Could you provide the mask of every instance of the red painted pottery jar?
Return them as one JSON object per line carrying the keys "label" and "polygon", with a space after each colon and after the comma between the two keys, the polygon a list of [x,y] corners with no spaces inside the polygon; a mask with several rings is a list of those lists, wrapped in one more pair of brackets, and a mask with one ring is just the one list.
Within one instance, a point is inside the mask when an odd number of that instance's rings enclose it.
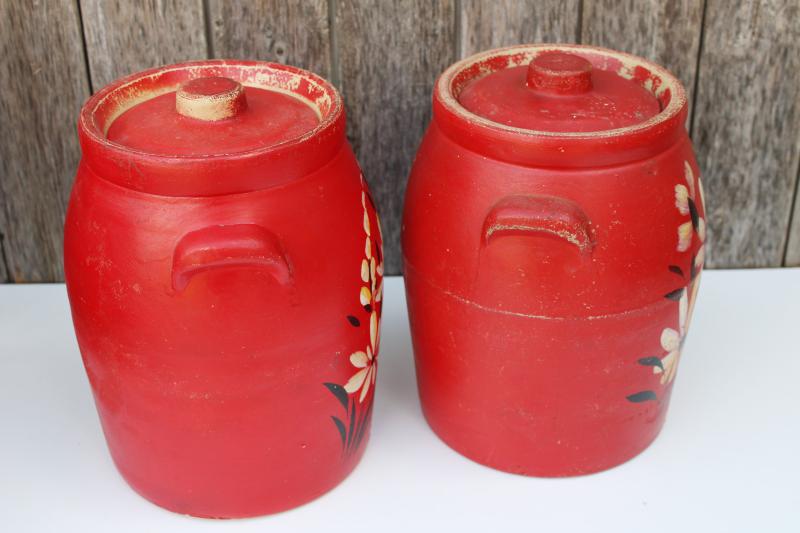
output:
{"label": "red painted pottery jar", "polygon": [[122,475],[141,495],[170,510],[205,517],[243,517],[280,511],[305,503],[335,486],[355,467],[366,445],[372,411],[381,306],[382,255],[379,222],[357,163],[345,137],[345,116],[340,95],[328,82],[309,72],[283,65],[241,61],[206,61],[153,69],[115,82],[90,98],[80,114],[79,133],[83,153],[66,218],[65,265],[68,290],[77,337],[111,454]]}
{"label": "red painted pottery jar", "polygon": [[505,471],[538,476],[580,475],[610,468],[640,453],[657,435],[663,423],[702,268],[706,230],[699,171],[684,125],[687,114],[686,93],[677,79],[663,68],[637,57],[593,47],[538,45],[510,47],[478,54],[449,67],[437,81],[433,101],[433,119],[418,152],[407,189],[403,235],[406,286],[420,395],[427,422],[448,445],[475,461]]}

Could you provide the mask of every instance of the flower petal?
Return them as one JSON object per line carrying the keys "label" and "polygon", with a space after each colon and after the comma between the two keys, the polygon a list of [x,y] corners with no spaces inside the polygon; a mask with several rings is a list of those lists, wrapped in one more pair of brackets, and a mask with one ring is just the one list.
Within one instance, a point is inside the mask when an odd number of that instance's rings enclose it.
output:
{"label": "flower petal", "polygon": [[662,364],[664,368],[660,381],[662,385],[669,383],[675,375],[675,371],[680,353],[676,350],[671,352],[666,356],[662,360]]}
{"label": "flower petal", "polygon": [[370,342],[374,352],[375,351],[378,333],[378,326],[377,313],[373,309],[370,319]]}
{"label": "flower petal", "polygon": [[687,183],[690,197],[694,198],[695,194],[694,176],[693,171],[688,161],[684,161],[684,169],[685,179]]}
{"label": "flower petal", "polygon": [[377,362],[372,365],[372,373],[371,371],[372,380],[373,386],[376,380],[377,368]]}
{"label": "flower petal", "polygon": [[360,368],[365,368],[371,358],[368,354],[362,351],[358,351],[350,354],[350,361],[355,367]]}
{"label": "flower petal", "polygon": [[685,334],[686,328],[686,323],[688,311],[688,290],[684,290],[683,294],[679,301],[679,324],[681,338]]}
{"label": "flower petal", "polygon": [[344,388],[348,393],[352,393],[356,391],[361,387],[364,382],[368,372],[369,368],[365,368],[360,370],[350,378],[344,386]]}
{"label": "flower petal", "polygon": [[381,280],[375,294],[375,298],[374,298],[376,302],[380,302],[382,299],[383,285],[383,281],[381,278]]}
{"label": "flower petal", "polygon": [[704,264],[704,246],[701,246],[698,250],[694,262],[695,270],[698,272],[703,268]]}
{"label": "flower petal", "polygon": [[372,257],[372,252],[371,241],[369,236],[366,237],[365,248],[365,255],[368,260]]}
{"label": "flower petal", "polygon": [[369,361],[372,361],[373,357],[373,353],[371,347],[367,345],[366,354]]}
{"label": "flower petal", "polygon": [[686,186],[679,184],[675,186],[675,204],[677,208],[682,215],[689,215],[689,192]]}
{"label": "flower petal", "polygon": [[362,209],[363,207],[366,211],[366,195],[365,191],[362,190],[361,201],[362,205]]}
{"label": "flower petal", "polygon": [[680,345],[680,334],[675,330],[671,328],[666,328],[662,331],[661,340],[661,344],[663,349],[670,352],[674,351],[678,349]]}
{"label": "flower petal", "polygon": [[691,289],[689,297],[689,307],[687,315],[687,321],[686,325],[687,331],[691,321],[696,301],[697,293],[699,288],[700,274],[698,274],[692,283]]}
{"label": "flower petal", "polygon": [[361,265],[361,278],[364,283],[365,281],[365,283],[369,281],[369,265],[366,259],[363,259]]}
{"label": "flower petal", "polygon": [[370,304],[372,296],[369,288],[365,286],[362,286],[360,292],[359,297],[361,305],[364,306]]}
{"label": "flower petal", "polygon": [[375,371],[371,365],[367,370],[367,374],[364,380],[364,382],[359,400],[359,402],[363,402],[366,396],[372,382],[372,378],[371,374]]}
{"label": "flower petal", "polygon": [[364,217],[363,224],[365,233],[369,236],[371,234],[370,231],[370,227],[369,216],[367,211],[365,208],[364,213]]}
{"label": "flower petal", "polygon": [[693,227],[691,221],[681,224],[678,228],[678,242],[677,249],[679,252],[683,252],[689,249],[692,241],[692,237]]}
{"label": "flower petal", "polygon": [[704,242],[706,238],[706,225],[704,220],[701,216],[698,220],[698,226],[697,230],[698,236],[701,242]]}
{"label": "flower petal", "polygon": [[376,277],[376,266],[375,259],[374,257],[370,259],[370,269],[371,289],[374,294],[376,288],[375,283],[377,278]]}

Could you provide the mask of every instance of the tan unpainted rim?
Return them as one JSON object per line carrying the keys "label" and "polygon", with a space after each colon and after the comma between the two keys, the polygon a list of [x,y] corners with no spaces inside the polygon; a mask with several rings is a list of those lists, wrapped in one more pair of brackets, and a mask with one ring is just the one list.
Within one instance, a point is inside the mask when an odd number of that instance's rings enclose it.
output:
{"label": "tan unpainted rim", "polygon": [[[678,115],[686,103],[686,93],[680,81],[668,70],[641,57],[600,47],[579,45],[527,44],[495,49],[479,53],[466,58],[448,67],[441,75],[436,86],[437,97],[449,111],[474,124],[492,129],[528,137],[587,138],[605,138],[631,134],[649,129]],[[479,79],[500,69],[488,65],[489,61],[498,58],[507,58],[504,68],[510,68],[528,65],[535,56],[543,51],[558,51],[574,53],[588,59],[594,67],[613,72],[626,79],[634,79],[635,67],[642,67],[651,74],[642,86],[658,99],[668,90],[670,99],[666,106],[657,114],[640,123],[620,128],[590,132],[558,132],[520,128],[496,122],[469,111],[458,102],[458,97],[466,82]],[[462,87],[453,87],[458,74],[485,63],[484,67],[478,69],[480,75],[464,80]],[[610,57],[621,63],[618,68],[610,68]]]}
{"label": "tan unpainted rim", "polygon": [[[340,95],[334,86],[324,79],[311,72],[292,66],[261,61],[239,60],[199,60],[158,67],[130,75],[111,83],[89,98],[81,111],[80,123],[89,138],[95,142],[121,152],[155,158],[189,160],[206,160],[212,158],[246,157],[255,154],[272,151],[288,145],[301,143],[329,127],[340,118],[343,108]],[[252,87],[281,93],[301,101],[315,112],[319,121],[315,127],[300,135],[273,145],[239,152],[204,155],[172,155],[152,154],[109,140],[107,136],[108,129],[121,114],[135,106],[158,96],[179,90],[181,82],[168,83],[149,89],[139,89],[145,80],[155,80],[177,72],[186,72],[190,78],[198,77],[213,69],[230,69],[245,73],[250,77],[235,80],[245,87]],[[303,80],[321,92],[315,100],[294,92]],[[97,120],[98,111],[105,106],[111,107],[102,124]]]}

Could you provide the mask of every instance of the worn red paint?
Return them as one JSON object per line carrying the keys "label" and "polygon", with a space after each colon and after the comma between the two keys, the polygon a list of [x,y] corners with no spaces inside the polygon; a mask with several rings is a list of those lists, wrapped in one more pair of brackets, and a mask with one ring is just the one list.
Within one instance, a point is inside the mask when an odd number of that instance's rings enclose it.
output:
{"label": "worn red paint", "polygon": [[[348,356],[370,344],[370,316],[358,299],[363,282],[358,268],[365,253],[364,217],[378,225],[373,208],[362,203],[363,179],[345,136],[345,116],[340,96],[330,84],[309,72],[272,63],[208,61],[167,67],[137,74],[102,89],[87,102],[80,115],[79,131],[83,154],[67,213],[65,243],[66,279],[77,337],[112,457],[125,479],[146,498],[173,511],[208,517],[242,517],[274,512],[300,505],[334,487],[356,466],[367,440],[373,389],[363,398],[342,391],[355,370]],[[176,113],[174,92],[186,80],[222,76],[244,84],[247,102],[223,108],[229,118],[205,121]],[[334,421],[353,415],[359,432],[345,444]],[[207,89],[231,90],[231,83],[214,82]],[[373,252],[377,254],[381,240],[373,237]]]}
{"label": "worn red paint", "polygon": [[[705,221],[697,167],[684,126],[687,110],[683,87],[670,73],[642,59],[589,46],[517,46],[477,55],[452,66],[438,80],[434,94],[434,116],[417,155],[407,188],[403,236],[406,285],[419,388],[424,413],[433,430],[454,449],[481,463],[506,471],[539,476],[580,475],[612,467],[638,454],[656,437],[663,423],[680,348],[688,322],[702,264]],[[549,54],[544,65],[574,79],[535,84],[526,74],[541,53]],[[588,90],[584,65],[589,63],[592,73]]]}

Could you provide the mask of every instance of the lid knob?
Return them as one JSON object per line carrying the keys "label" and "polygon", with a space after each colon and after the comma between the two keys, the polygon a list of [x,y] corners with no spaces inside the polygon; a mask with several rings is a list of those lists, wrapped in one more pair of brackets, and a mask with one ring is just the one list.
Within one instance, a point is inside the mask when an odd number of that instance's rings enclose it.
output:
{"label": "lid knob", "polygon": [[557,51],[547,51],[537,55],[529,65],[527,75],[527,87],[543,92],[562,95],[573,95],[588,92],[592,87],[591,76],[592,66],[589,61],[578,55]]}
{"label": "lid knob", "polygon": [[235,80],[224,77],[202,77],[187,81],[181,85],[176,93],[176,111],[183,116],[205,121],[217,121],[235,116],[247,108],[246,98],[243,86]]}

